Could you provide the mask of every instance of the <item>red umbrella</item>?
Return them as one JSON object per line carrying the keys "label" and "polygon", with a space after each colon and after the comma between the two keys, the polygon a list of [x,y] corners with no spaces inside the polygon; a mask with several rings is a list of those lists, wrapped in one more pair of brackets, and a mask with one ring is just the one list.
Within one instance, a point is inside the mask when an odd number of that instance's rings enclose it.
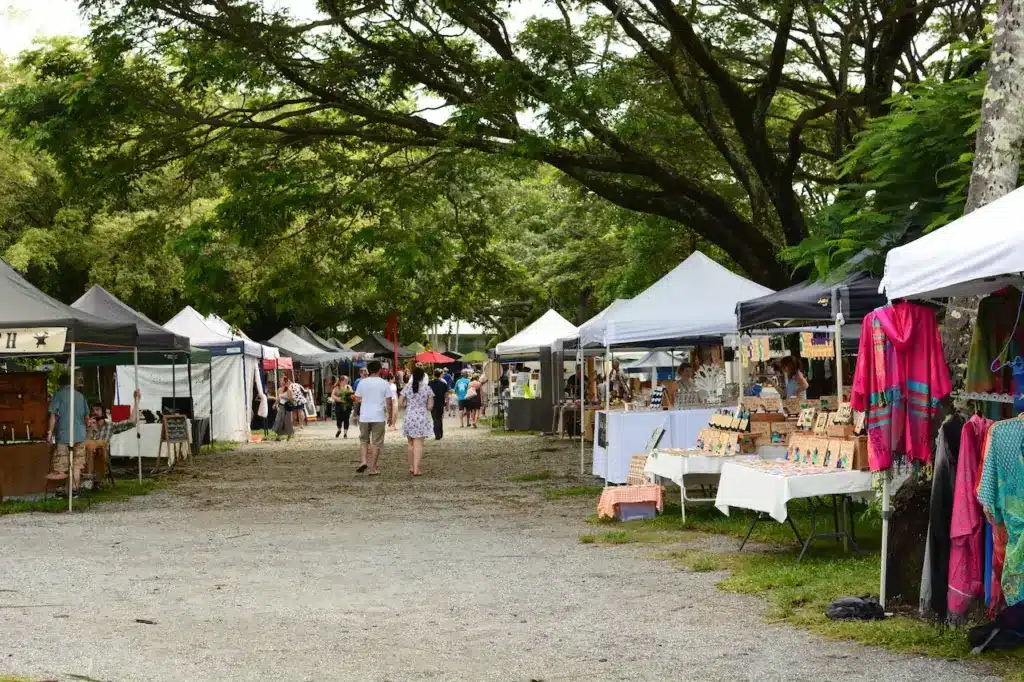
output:
{"label": "red umbrella", "polygon": [[434,351],[426,351],[415,355],[415,361],[426,364],[444,364],[456,362],[454,359]]}

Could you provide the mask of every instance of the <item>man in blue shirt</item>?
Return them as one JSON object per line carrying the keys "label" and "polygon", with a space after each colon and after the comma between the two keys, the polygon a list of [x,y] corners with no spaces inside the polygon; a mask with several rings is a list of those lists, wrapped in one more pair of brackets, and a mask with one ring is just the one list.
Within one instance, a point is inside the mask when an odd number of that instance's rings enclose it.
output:
{"label": "man in blue shirt", "polygon": [[[73,462],[71,466],[71,489],[78,489],[85,460],[86,421],[88,414],[88,406],[85,396],[70,386],[70,377],[63,373],[58,380],[58,389],[51,399],[49,409],[49,430],[46,438],[56,446],[52,455],[51,467],[54,472],[67,474],[69,467],[69,446],[74,440],[73,451]],[[73,424],[73,436],[69,432],[69,427]],[[74,395],[73,415],[71,402]]]}
{"label": "man in blue shirt", "polygon": [[[470,418],[470,411],[467,396],[470,384],[470,380],[468,376],[468,370],[463,370],[462,376],[455,383],[455,390],[460,410],[460,427],[465,426],[469,426]],[[466,424],[462,424],[464,416]]]}

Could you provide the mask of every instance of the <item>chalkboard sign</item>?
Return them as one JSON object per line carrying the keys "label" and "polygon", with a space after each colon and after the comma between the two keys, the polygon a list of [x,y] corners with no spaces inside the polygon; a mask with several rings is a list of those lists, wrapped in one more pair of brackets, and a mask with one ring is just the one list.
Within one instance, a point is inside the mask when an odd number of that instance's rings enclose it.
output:
{"label": "chalkboard sign", "polygon": [[608,448],[607,437],[607,426],[608,412],[599,412],[595,414],[597,434],[597,442],[599,447],[604,448]]}
{"label": "chalkboard sign", "polygon": [[316,407],[311,400],[307,399],[307,401],[304,405],[304,413],[307,419],[317,419],[317,412]]}
{"label": "chalkboard sign", "polygon": [[187,424],[187,418],[182,415],[163,415],[163,436],[162,440],[172,443],[187,443],[189,439]]}

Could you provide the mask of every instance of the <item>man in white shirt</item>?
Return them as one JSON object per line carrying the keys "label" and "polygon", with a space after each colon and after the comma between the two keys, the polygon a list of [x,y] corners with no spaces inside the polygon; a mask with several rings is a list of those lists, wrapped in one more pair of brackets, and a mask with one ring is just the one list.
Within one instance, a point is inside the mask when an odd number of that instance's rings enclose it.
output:
{"label": "man in white shirt", "polygon": [[370,475],[378,475],[377,462],[385,435],[386,425],[395,423],[395,406],[389,383],[380,377],[381,363],[377,361],[370,361],[367,367],[369,375],[360,381],[354,395],[354,402],[359,405],[360,417],[359,427],[360,431],[360,445],[361,463],[356,472],[361,473],[370,467]]}

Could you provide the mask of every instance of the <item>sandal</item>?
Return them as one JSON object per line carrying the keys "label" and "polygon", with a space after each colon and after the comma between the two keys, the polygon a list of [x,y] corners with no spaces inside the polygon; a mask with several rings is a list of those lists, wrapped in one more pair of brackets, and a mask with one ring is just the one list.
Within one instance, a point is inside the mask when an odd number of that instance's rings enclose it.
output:
{"label": "sandal", "polygon": [[368,468],[368,464],[362,464],[356,469],[357,473],[362,473]]}
{"label": "sandal", "polygon": [[372,471],[367,475],[372,476],[376,476],[380,475],[380,472],[378,471]]}

